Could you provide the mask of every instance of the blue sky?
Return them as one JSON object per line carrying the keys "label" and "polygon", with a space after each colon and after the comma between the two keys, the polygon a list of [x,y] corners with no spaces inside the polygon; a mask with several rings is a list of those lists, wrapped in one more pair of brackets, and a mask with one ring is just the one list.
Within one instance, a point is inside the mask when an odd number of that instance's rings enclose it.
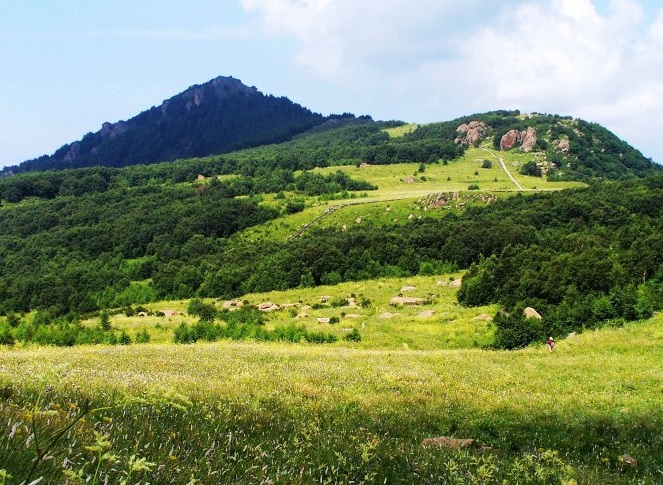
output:
{"label": "blue sky", "polygon": [[219,75],[233,76],[269,95],[284,96],[322,114],[346,112],[414,122],[440,121],[494,109],[514,109],[570,115],[601,123],[656,161],[663,163],[663,6],[659,2],[639,0],[464,0],[187,0],[108,0],[51,2],[25,0],[0,4],[0,166],[11,165],[45,154],[98,129],[103,122],[127,119],[194,84],[201,84]]}

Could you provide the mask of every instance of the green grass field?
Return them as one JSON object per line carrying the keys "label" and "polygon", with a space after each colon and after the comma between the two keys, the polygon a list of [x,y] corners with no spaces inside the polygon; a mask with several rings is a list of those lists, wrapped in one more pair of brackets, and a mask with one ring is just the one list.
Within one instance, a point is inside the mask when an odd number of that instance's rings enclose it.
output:
{"label": "green grass field", "polygon": [[[425,211],[418,202],[431,194],[442,193],[458,193],[462,201],[468,205],[478,203],[473,200],[480,194],[507,197],[517,194],[518,189],[498,163],[498,157],[502,157],[512,175],[525,189],[525,194],[539,191],[560,190],[584,185],[577,182],[549,182],[544,178],[518,175],[519,166],[532,159],[532,155],[515,151],[497,152],[487,145],[477,148],[469,148],[463,157],[447,164],[426,164],[424,172],[419,172],[419,163],[385,165],[339,166],[314,169],[316,173],[329,174],[340,170],[353,178],[364,180],[378,187],[377,191],[368,191],[343,199],[328,200],[323,198],[311,198],[307,200],[307,207],[303,212],[283,217],[243,232],[240,236],[253,240],[270,239],[284,240],[293,235],[305,224],[321,227],[333,226],[338,228],[355,224],[358,218],[365,220],[370,219],[379,223],[398,221],[404,222],[409,217],[441,217],[450,210],[460,210],[456,207],[441,208]],[[265,203],[278,205],[285,202],[276,200],[272,196],[265,196]],[[486,158],[493,164],[491,169],[480,168]],[[317,221],[332,206],[335,210],[331,217],[324,217]],[[477,185],[480,189],[469,191],[470,185]]]}
{"label": "green grass field", "polygon": [[[449,284],[460,279],[461,273],[442,276],[418,276],[403,278],[386,278],[373,281],[341,283],[335,286],[325,286],[242,296],[241,300],[253,305],[270,302],[280,305],[281,309],[267,314],[267,329],[294,324],[303,325],[309,330],[335,334],[340,340],[351,330],[357,327],[362,337],[361,342],[353,343],[352,348],[367,349],[396,350],[406,348],[417,350],[468,348],[483,348],[492,343],[494,328],[487,316],[495,313],[495,307],[466,308],[459,306],[455,296],[457,289]],[[174,301],[143,305],[154,315],[128,317],[123,314],[111,316],[111,324],[119,330],[126,330],[133,340],[140,329],[147,329],[153,343],[167,343],[173,341],[173,330],[182,322],[192,324],[196,319],[179,313],[186,313],[187,301]],[[428,303],[421,305],[390,305],[390,299],[399,295],[424,299]],[[338,318],[338,324],[318,323],[317,318]],[[178,314],[168,317],[157,315],[162,310],[176,310]],[[223,301],[205,300],[221,309]],[[87,326],[99,324],[97,318],[84,322]],[[333,305],[344,299],[348,300],[346,305]],[[362,300],[368,303],[363,307],[359,304]],[[341,346],[349,344],[340,342],[334,345]]]}
{"label": "green grass field", "polygon": [[[541,483],[660,484],[663,464],[663,374],[663,317],[659,315],[649,321],[630,324],[623,328],[587,332],[561,342],[551,355],[542,345],[519,351],[374,349],[343,345],[318,345],[221,342],[189,345],[156,344],[67,348],[23,348],[0,351],[1,414],[4,427],[0,434],[0,483],[19,483],[44,477],[40,483],[211,483]],[[422,439],[440,436],[477,440],[474,447],[459,449],[422,447]],[[635,467],[624,462],[625,453],[637,460]]]}

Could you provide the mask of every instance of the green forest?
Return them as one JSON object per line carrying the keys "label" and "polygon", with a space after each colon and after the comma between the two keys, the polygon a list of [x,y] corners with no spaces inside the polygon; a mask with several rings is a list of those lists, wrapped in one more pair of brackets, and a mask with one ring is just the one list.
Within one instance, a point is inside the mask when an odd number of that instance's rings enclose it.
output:
{"label": "green forest", "polygon": [[[419,127],[401,136],[391,136],[389,130],[403,123],[379,123],[352,117],[332,122],[288,142],[202,158],[120,168],[96,167],[19,174],[0,178],[0,313],[15,315],[37,310],[42,323],[64,318],[71,321],[97,311],[174,298],[233,298],[249,293],[435,272],[437,268],[468,269],[458,296],[461,305],[500,304],[504,309],[496,315],[497,347],[521,348],[543,334],[563,335],[568,332],[647,317],[663,306],[663,178],[659,167],[598,125],[547,114],[522,119],[518,112],[494,112]],[[253,241],[241,236],[242,230],[302,211],[313,197],[357,197],[379,187],[339,171],[323,175],[312,170],[317,167],[412,162],[439,164],[454,163],[467,147],[454,141],[458,123],[481,119],[489,129],[485,140],[498,140],[507,130],[533,126],[543,134],[536,148],[558,167],[546,177],[575,179],[591,183],[587,188],[503,198],[488,206],[400,223],[366,223],[341,232],[334,228],[314,228],[292,241],[269,239]],[[521,310],[528,305],[537,308],[545,316],[537,326],[525,321]],[[554,150],[555,140],[563,135],[571,139],[568,154]],[[264,203],[267,195],[276,196],[272,203]]]}

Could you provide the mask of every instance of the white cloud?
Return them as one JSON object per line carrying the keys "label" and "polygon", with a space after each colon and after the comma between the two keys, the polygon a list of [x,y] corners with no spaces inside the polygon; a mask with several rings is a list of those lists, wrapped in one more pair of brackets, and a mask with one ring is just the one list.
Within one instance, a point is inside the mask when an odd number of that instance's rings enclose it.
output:
{"label": "white cloud", "polygon": [[662,128],[659,114],[663,106],[663,85],[659,80],[663,67],[663,10],[654,18],[645,17],[642,0],[611,0],[607,8],[597,8],[598,0],[473,1],[419,0],[243,0],[243,7],[260,15],[264,26],[271,34],[292,36],[300,43],[293,61],[316,76],[338,83],[340,89],[372,93],[373,113],[379,115],[379,102],[401,105],[403,114],[417,116],[419,121],[447,119],[449,114],[458,115],[487,109],[516,108],[578,116],[605,124],[635,144],[653,144]]}

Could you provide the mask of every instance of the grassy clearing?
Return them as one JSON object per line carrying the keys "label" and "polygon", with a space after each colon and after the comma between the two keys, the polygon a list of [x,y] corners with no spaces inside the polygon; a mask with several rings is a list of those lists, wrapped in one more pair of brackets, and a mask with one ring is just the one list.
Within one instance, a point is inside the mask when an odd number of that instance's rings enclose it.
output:
{"label": "grassy clearing", "polygon": [[[275,303],[282,308],[268,314],[267,329],[293,324],[305,326],[307,330],[334,334],[340,339],[334,346],[368,349],[426,349],[484,348],[493,342],[494,326],[482,316],[495,314],[495,307],[464,308],[458,305],[456,298],[457,288],[449,285],[462,277],[461,273],[438,276],[419,276],[403,278],[386,278],[368,281],[342,283],[338,285],[245,295],[240,300],[253,305],[269,302]],[[119,330],[125,330],[133,340],[142,329],[148,330],[152,343],[172,343],[174,329],[182,322],[192,324],[196,319],[186,314],[188,301],[181,300],[143,305],[152,315],[128,317],[121,313],[110,317],[111,326]],[[399,295],[424,299],[428,303],[421,305],[390,305],[390,299]],[[349,343],[341,339],[354,328],[359,330],[362,338],[361,342]],[[319,323],[318,318],[335,318],[339,320],[337,324]],[[167,317],[157,315],[173,309],[177,314]],[[83,323],[87,325],[98,325],[96,317]],[[206,300],[219,308],[223,307],[221,301]]]}
{"label": "grassy clearing", "polygon": [[[403,222],[409,217],[441,217],[451,209],[443,208],[425,212],[417,203],[428,195],[443,192],[458,192],[463,200],[486,192],[499,197],[508,197],[517,193],[517,189],[497,161],[498,156],[503,158],[512,174],[528,192],[547,190],[559,190],[583,185],[576,182],[549,182],[544,178],[525,176],[518,174],[519,167],[531,159],[531,155],[515,151],[505,152],[486,151],[481,147],[468,149],[463,158],[448,164],[427,164],[424,172],[419,172],[420,164],[415,163],[386,165],[340,166],[314,169],[314,171],[325,175],[340,170],[353,178],[365,180],[378,187],[377,191],[370,191],[347,199],[330,200],[311,198],[307,199],[307,207],[303,212],[283,217],[243,232],[240,236],[253,240],[270,239],[283,240],[294,234],[305,224],[324,227],[330,225],[340,228],[354,224],[357,218],[374,220],[380,222]],[[315,222],[330,206],[336,209],[331,217],[323,217],[319,222]],[[480,168],[485,159],[490,159],[493,165],[490,169]],[[265,202],[274,204],[273,196],[265,196]],[[469,185],[477,185],[480,190],[468,191]],[[466,199],[468,205],[476,203]]]}
{"label": "grassy clearing", "polygon": [[[663,318],[659,315],[654,319],[620,328],[585,333],[560,343],[552,355],[541,346],[515,352],[493,352],[469,349],[449,351],[377,350],[328,346],[221,342],[216,344],[17,349],[0,351],[3,432],[0,437],[0,467],[14,477],[4,483],[18,483],[25,478],[34,454],[34,429],[43,442],[76,417],[88,398],[91,409],[49,452],[49,458],[39,462],[32,479],[45,476],[43,483],[64,483],[65,474],[95,483],[117,483],[131,473],[131,483],[221,483],[497,483],[660,483],[663,455],[660,427],[663,423],[663,377],[660,366],[663,356]],[[423,448],[421,439],[441,435],[475,439],[487,447],[456,450]],[[639,461],[637,468],[621,464],[620,456],[627,453]]]}
{"label": "grassy clearing", "polygon": [[416,130],[420,126],[417,124],[405,124],[398,127],[390,128],[383,130],[392,138],[398,138],[402,137],[406,134],[410,133]]}

